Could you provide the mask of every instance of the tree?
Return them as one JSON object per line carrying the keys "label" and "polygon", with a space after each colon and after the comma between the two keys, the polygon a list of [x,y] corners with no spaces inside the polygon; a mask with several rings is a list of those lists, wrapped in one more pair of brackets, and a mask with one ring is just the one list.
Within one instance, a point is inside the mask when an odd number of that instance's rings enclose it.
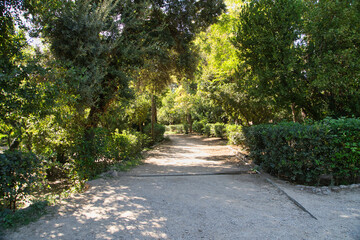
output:
{"label": "tree", "polygon": [[302,76],[303,63],[301,57],[301,45],[297,43],[301,37],[301,31],[303,4],[301,0],[280,0],[276,1],[270,0],[260,0],[251,2],[243,7],[239,16],[233,41],[234,46],[237,48],[240,62],[238,69],[240,76],[247,80],[246,86],[251,86],[249,89],[249,94],[258,98],[267,98],[276,108],[292,109],[293,121],[296,121],[296,109],[305,108],[310,112],[310,107],[307,106],[306,97],[306,83]]}
{"label": "tree", "polygon": [[152,10],[149,16],[149,21],[145,22],[146,29],[158,29],[158,31],[151,34],[151,36],[157,43],[155,52],[146,53],[144,57],[148,62],[140,72],[138,77],[143,86],[147,88],[152,96],[152,130],[156,120],[156,110],[155,95],[161,93],[171,80],[171,76],[176,76],[177,79],[192,78],[196,68],[196,55],[192,48],[191,42],[200,31],[216,21],[216,17],[223,11],[224,7],[222,0],[202,1],[190,0],[192,1],[151,1],[150,4]]}
{"label": "tree", "polygon": [[[223,110],[218,119],[223,118],[217,121],[229,121],[246,125],[253,123],[265,122],[274,118],[274,115],[269,107],[267,100],[256,97],[249,94],[249,89],[245,76],[241,76],[235,71],[237,67],[241,62],[237,55],[237,50],[234,46],[231,41],[234,36],[233,30],[238,20],[236,20],[243,5],[242,1],[236,0],[226,1],[228,9],[227,12],[222,14],[217,23],[212,25],[205,31],[199,34],[196,40],[196,44],[199,49],[199,54],[201,58],[198,68],[197,76],[199,88],[199,93],[203,99],[219,107]],[[215,108],[207,108],[212,111]]]}
{"label": "tree", "polygon": [[2,1],[0,4],[0,28],[1,32],[0,39],[0,77],[0,85],[1,89],[0,100],[0,124],[2,129],[2,133],[7,137],[8,145],[11,150],[17,149],[25,138],[27,138],[27,149],[31,151],[31,136],[28,130],[29,126],[34,123],[29,119],[35,116],[39,119],[45,116],[47,111],[47,107],[45,103],[51,103],[51,98],[46,90],[49,86],[41,80],[44,69],[38,64],[39,58],[35,53],[29,50],[30,48],[26,41],[25,32],[25,26],[20,17],[21,10],[25,10],[23,1]]}
{"label": "tree", "polygon": [[359,1],[337,1],[333,0],[327,1],[322,1],[306,0],[306,5],[307,9],[304,14],[304,45],[306,49],[304,59],[306,66],[303,71],[306,72],[306,79],[310,84],[312,95],[317,101],[320,118],[328,115],[336,117],[345,116],[360,116],[360,83],[359,79],[360,75],[360,5]]}
{"label": "tree", "polygon": [[[57,10],[56,15],[50,22],[45,23],[43,35],[49,41],[51,51],[63,69],[62,85],[67,88],[67,92],[76,96],[76,109],[83,116],[87,115],[85,123],[85,132],[97,127],[101,117],[105,114],[112,102],[116,100],[118,96],[125,97],[130,97],[128,85],[130,71],[141,63],[140,54],[144,45],[143,41],[144,37],[142,25],[148,13],[135,11],[142,5],[127,1],[122,2],[109,0],[105,1],[98,1],[82,0],[74,2],[66,2]],[[93,137],[85,133],[87,139]],[[89,109],[88,115],[85,109]]]}

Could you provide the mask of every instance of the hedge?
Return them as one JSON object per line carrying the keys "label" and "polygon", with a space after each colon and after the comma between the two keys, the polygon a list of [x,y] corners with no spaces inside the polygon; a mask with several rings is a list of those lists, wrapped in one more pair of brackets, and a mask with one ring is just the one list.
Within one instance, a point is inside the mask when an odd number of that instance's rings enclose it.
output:
{"label": "hedge", "polygon": [[[159,142],[163,140],[164,139],[165,127],[164,125],[159,124],[155,123],[157,124],[154,124],[154,132],[155,142]],[[151,137],[152,137],[151,130],[151,124],[147,124],[144,129],[144,133]]]}
{"label": "hedge", "polygon": [[229,144],[238,145],[242,145],[244,141],[244,136],[242,130],[242,126],[233,124],[227,124],[225,127],[225,133]]}
{"label": "hedge", "polygon": [[334,185],[354,183],[359,182],[360,170],[360,119],[351,118],[347,119],[343,118],[338,120],[332,119],[326,119],[320,122],[303,124],[286,122],[279,124],[266,124],[249,127],[244,128],[245,142],[250,151],[250,157],[265,170],[272,174],[285,179],[300,183],[309,184],[315,184],[319,185],[319,180],[325,176],[329,177]]}
{"label": "hedge", "polygon": [[182,124],[177,124],[179,125],[167,125],[166,128],[166,132],[177,133],[182,133],[184,132],[184,128]]}

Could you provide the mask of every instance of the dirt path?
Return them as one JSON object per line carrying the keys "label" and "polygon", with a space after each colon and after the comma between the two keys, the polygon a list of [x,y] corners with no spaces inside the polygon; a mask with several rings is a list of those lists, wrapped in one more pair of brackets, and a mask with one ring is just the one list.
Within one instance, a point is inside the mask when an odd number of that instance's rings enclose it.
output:
{"label": "dirt path", "polygon": [[169,176],[133,177],[141,175],[152,175],[190,173],[208,173],[240,170],[247,170],[247,166],[240,166],[231,153],[228,147],[218,140],[201,138],[196,136],[171,136],[171,140],[160,146],[149,154],[145,164],[134,169],[130,172],[112,179],[98,179],[91,182],[92,187],[86,192],[70,199],[50,214],[38,221],[20,229],[16,232],[7,234],[4,239],[82,239],[86,240],[97,239],[293,239],[360,239],[360,190],[347,191],[321,196],[298,190],[292,185],[277,181],[279,185],[308,209],[318,220],[312,218],[297,207],[261,176],[245,174],[232,175]]}

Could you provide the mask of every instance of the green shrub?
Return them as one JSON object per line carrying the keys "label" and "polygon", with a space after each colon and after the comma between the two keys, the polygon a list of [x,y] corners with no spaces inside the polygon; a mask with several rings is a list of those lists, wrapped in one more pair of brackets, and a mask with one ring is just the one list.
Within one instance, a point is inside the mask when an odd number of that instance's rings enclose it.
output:
{"label": "green shrub", "polygon": [[344,184],[357,182],[360,175],[360,119],[327,119],[323,121],[310,124],[288,123],[283,123],[276,125],[267,124],[249,127],[243,129],[246,139],[246,143],[250,150],[250,156],[254,159],[255,163],[260,164],[264,169],[270,173],[286,179],[301,183],[314,184],[318,184],[321,176],[326,175],[331,176],[333,184]]}
{"label": "green shrub", "polygon": [[204,124],[201,122],[195,121],[193,124],[193,131],[198,133],[203,134],[204,128]]}
{"label": "green shrub", "polygon": [[189,124],[185,123],[184,122],[183,127],[185,134],[188,134],[189,132]]}
{"label": "green shrub", "polygon": [[179,124],[177,125],[170,125],[166,126],[170,129],[170,132],[175,133],[182,133],[184,132],[183,127],[183,125]]}
{"label": "green shrub", "polygon": [[31,153],[27,153],[19,151],[6,151],[2,154],[0,154],[0,203],[6,207],[14,211],[16,210],[16,202],[24,198],[30,191],[32,184],[36,182],[39,170],[40,165],[40,161],[35,155]]}
{"label": "green shrub", "polygon": [[225,136],[225,125],[221,123],[217,123],[214,125],[215,135],[217,137],[224,138]]}
{"label": "green shrub", "polygon": [[30,222],[34,222],[44,215],[46,214],[49,203],[48,201],[34,201],[29,207],[13,212],[7,209],[4,209],[0,210],[0,226],[2,225],[3,229],[0,227],[0,234],[2,229],[3,230],[4,230],[10,228],[15,228],[20,226],[29,224]]}
{"label": "green shrub", "polygon": [[226,130],[226,136],[228,139],[229,144],[239,145],[244,143],[245,138],[243,133],[242,130],[242,126],[238,125],[234,125],[228,124],[226,126],[225,132]]}
{"label": "green shrub", "polygon": [[[132,132],[124,130],[121,134],[117,129],[112,134],[108,130],[101,128],[96,128],[91,130],[92,137],[88,140],[84,140],[76,144],[76,159],[74,160],[76,173],[79,175],[80,179],[87,179],[92,178],[108,169],[113,164],[131,160],[137,157],[143,148],[151,146],[153,142],[149,135],[137,132]],[[165,126],[156,126],[155,131],[157,139],[160,139],[161,133],[162,131],[162,137],[165,130]],[[146,132],[148,129],[144,128]]]}
{"label": "green shrub", "polygon": [[210,124],[206,124],[203,129],[203,133],[206,137],[210,137],[211,133],[211,128]]}
{"label": "green shrub", "polygon": [[[154,124],[154,140],[155,142],[159,142],[163,140],[164,139],[165,127],[164,125],[158,124]],[[149,124],[145,126],[144,131],[148,136],[152,137],[151,130],[151,124]]]}

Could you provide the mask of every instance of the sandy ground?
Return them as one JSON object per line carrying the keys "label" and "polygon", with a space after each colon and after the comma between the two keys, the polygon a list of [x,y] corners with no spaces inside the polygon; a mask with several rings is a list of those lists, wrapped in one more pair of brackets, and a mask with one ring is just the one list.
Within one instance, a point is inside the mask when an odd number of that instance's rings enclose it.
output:
{"label": "sandy ground", "polygon": [[[86,192],[75,196],[63,204],[52,209],[50,213],[37,222],[6,234],[5,239],[121,239],[293,239],[360,239],[360,192],[357,188],[327,195],[318,195],[301,191],[291,184],[273,179],[283,189],[300,203],[319,220],[314,219],[295,205],[272,185],[267,182],[264,175],[245,174],[233,175],[166,176],[157,175],[173,173],[208,173],[239,170],[245,170],[249,168],[238,163],[223,141],[192,136],[172,135],[170,140],[150,152],[144,164],[119,177],[98,179],[91,182],[92,187]],[[152,174],[158,176],[150,177],[135,177]]]}

